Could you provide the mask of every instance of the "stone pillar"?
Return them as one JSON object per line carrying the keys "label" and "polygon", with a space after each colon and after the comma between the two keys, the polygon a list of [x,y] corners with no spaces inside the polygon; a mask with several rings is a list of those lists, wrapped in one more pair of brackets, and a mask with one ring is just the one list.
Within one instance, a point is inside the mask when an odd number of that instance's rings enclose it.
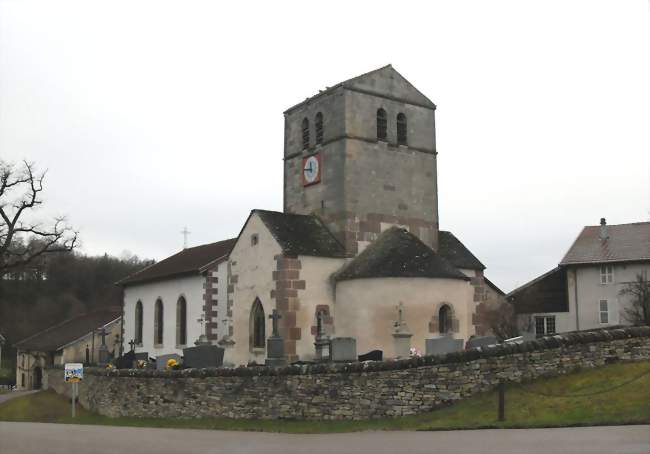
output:
{"label": "stone pillar", "polygon": [[398,318],[394,325],[395,328],[393,333],[394,343],[394,349],[396,358],[407,358],[410,356],[411,340],[412,335],[404,319],[404,306],[401,301],[397,307],[398,314]]}

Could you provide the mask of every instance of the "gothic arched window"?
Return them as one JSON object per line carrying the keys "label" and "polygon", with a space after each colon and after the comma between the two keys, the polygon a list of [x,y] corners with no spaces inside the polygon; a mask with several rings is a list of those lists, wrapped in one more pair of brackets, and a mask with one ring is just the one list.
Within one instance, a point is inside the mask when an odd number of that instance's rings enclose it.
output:
{"label": "gothic arched window", "polygon": [[135,327],[134,340],[136,344],[141,345],[143,341],[143,306],[141,301],[137,301],[135,309]]}
{"label": "gothic arched window", "polygon": [[407,121],[406,116],[402,113],[397,114],[397,143],[400,145],[407,145]]}
{"label": "gothic arched window", "polygon": [[176,317],[176,345],[187,345],[187,306],[185,298],[182,295],[178,300],[177,304]]}
{"label": "gothic arched window", "polygon": [[386,112],[383,108],[377,109],[377,116],[376,120],[377,124],[377,140],[387,140],[387,116]]}
{"label": "gothic arched window", "polygon": [[305,149],[309,148],[310,137],[309,126],[309,120],[306,118],[304,118],[302,124],[302,137],[303,149]]}
{"label": "gothic arched window", "polygon": [[439,310],[438,318],[439,330],[438,330],[440,334],[445,334],[450,332],[452,327],[452,312],[450,307],[445,304]]}
{"label": "gothic arched window", "polygon": [[264,348],[266,335],[265,334],[265,327],[266,321],[263,307],[259,299],[256,299],[251,309],[250,320],[250,344],[251,348]]}
{"label": "gothic arched window", "polygon": [[164,340],[163,335],[163,328],[164,330],[163,322],[164,318],[163,309],[163,303],[161,299],[157,299],[155,304],[154,325],[154,345],[162,345]]}
{"label": "gothic arched window", "polygon": [[324,131],[323,130],[323,116],[321,112],[316,113],[315,121],[316,143],[318,145],[322,144]]}

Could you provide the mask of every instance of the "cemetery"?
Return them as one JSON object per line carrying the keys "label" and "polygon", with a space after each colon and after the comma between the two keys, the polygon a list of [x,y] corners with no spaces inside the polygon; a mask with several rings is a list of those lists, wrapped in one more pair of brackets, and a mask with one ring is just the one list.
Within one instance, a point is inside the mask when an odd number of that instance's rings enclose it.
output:
{"label": "cemetery", "polygon": [[[325,359],[311,363],[255,365],[240,367],[213,367],[219,362],[220,352],[200,345],[184,354],[186,365],[202,366],[211,361],[212,367],[191,367],[177,370],[162,367],[163,360],[142,368],[86,368],[84,383],[79,387],[79,402],[85,409],[110,417],[205,418],[214,417],[257,419],[354,420],[391,417],[420,414],[494,388],[503,381],[520,383],[542,377],[554,376],[622,361],[650,360],[650,327],[626,327],[561,334],[528,341],[520,339],[507,343],[482,345],[460,351],[454,339],[433,339],[427,343],[435,354],[373,361],[356,356],[354,338],[332,339],[327,346],[330,352]],[[61,394],[69,394],[60,369],[47,369],[44,379],[45,386]],[[373,358],[380,358],[382,351],[369,352]],[[395,328],[402,334],[406,328],[398,324]]]}

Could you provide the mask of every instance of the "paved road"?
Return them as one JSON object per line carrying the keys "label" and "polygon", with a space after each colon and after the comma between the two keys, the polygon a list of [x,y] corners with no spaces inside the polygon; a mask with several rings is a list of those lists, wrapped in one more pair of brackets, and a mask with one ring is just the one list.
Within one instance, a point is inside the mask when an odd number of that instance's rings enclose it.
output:
{"label": "paved road", "polygon": [[403,453],[498,454],[549,454],[600,454],[648,454],[650,450],[650,426],[589,427],[585,428],[456,431],[442,432],[370,432],[324,435],[303,435],[197,430],[162,429],[0,422],[0,453],[22,454],[43,453],[54,454],[90,452],[94,454],[178,454],[216,454],[220,453],[237,454],[260,453],[277,454],[362,453],[385,454]]}

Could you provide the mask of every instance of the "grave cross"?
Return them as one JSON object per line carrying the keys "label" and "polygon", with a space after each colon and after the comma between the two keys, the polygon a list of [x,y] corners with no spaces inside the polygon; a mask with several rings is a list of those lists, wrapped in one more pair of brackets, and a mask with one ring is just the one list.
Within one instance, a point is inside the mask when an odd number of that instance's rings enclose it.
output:
{"label": "grave cross", "polygon": [[203,325],[205,321],[204,314],[202,314],[200,318],[197,319],[197,322],[199,322],[201,326],[201,333],[203,334],[204,332]]}
{"label": "grave cross", "polygon": [[101,337],[101,345],[103,346],[107,345],[105,343],[105,336],[108,334],[104,328],[105,327],[101,327],[98,331],[98,333]]}
{"label": "grave cross", "polygon": [[269,315],[269,319],[272,319],[272,336],[275,337],[279,337],[278,328],[278,320],[282,318],[282,317],[275,308],[273,310],[271,315]]}
{"label": "grave cross", "polygon": [[130,347],[130,351],[134,351],[135,347],[136,343],[137,344],[135,340],[133,338],[132,340],[128,342],[128,343]]}

